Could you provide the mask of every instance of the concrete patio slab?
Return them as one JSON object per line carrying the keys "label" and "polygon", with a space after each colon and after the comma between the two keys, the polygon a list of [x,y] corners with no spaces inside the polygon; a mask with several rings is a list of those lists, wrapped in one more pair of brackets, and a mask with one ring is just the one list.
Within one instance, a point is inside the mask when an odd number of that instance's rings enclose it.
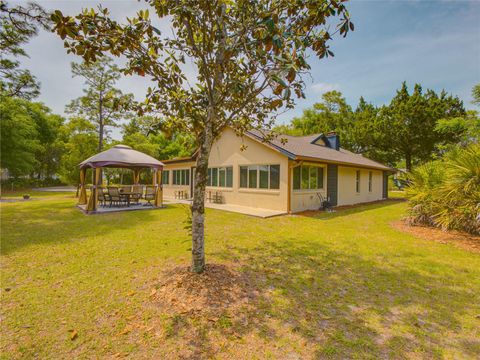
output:
{"label": "concrete patio slab", "polygon": [[[287,212],[268,209],[250,207],[228,204],[220,204],[210,203],[206,202],[204,207],[208,208],[236,213],[263,218],[268,218],[287,214]],[[127,206],[117,207],[99,206],[95,212],[88,214],[99,214],[120,212],[127,211],[149,210],[160,209],[159,207],[148,206],[143,203],[139,204],[131,204],[128,208]],[[191,200],[184,200],[169,198],[164,198],[164,205],[173,204],[180,204],[191,205]],[[80,210],[86,214],[87,214],[86,205],[76,205]]]}
{"label": "concrete patio slab", "polygon": [[[275,210],[259,208],[249,207],[237,205],[229,204],[218,204],[205,202],[205,207],[220,210],[238,213],[262,218],[266,218],[288,214],[286,213],[288,212]],[[164,203],[169,204],[185,204],[190,205],[192,200],[185,200],[170,198],[164,198]]]}
{"label": "concrete patio slab", "polygon": [[86,209],[86,205],[77,205],[77,206],[80,210],[86,214],[98,214],[111,213],[128,211],[149,210],[161,209],[161,207],[155,207],[142,204],[132,204],[128,207],[126,206],[118,207],[98,206],[96,211],[94,212],[87,213]]}

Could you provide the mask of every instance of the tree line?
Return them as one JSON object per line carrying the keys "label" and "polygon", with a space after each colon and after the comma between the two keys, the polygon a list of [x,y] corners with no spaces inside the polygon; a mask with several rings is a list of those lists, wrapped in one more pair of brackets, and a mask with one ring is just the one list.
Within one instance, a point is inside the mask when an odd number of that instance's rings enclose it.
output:
{"label": "tree line", "polygon": [[[0,38],[1,38],[0,78],[1,150],[1,169],[8,169],[8,173],[19,185],[55,183],[54,178],[59,182],[70,184],[77,184],[79,175],[78,164],[85,159],[120,142],[160,159],[188,155],[192,152],[193,138],[186,134],[166,134],[156,127],[155,122],[150,116],[135,117],[128,106],[134,101],[133,94],[125,94],[115,86],[121,75],[120,70],[110,57],[101,57],[88,65],[84,62],[71,64],[72,76],[81,77],[84,81],[83,95],[71,101],[65,108],[66,117],[55,114],[45,105],[34,100],[39,96],[41,89],[40,83],[28,69],[21,69],[19,58],[28,56],[22,46],[38,33],[39,28],[49,29],[50,17],[38,4],[30,3],[26,6],[9,7],[2,2]],[[122,135],[122,140],[112,140],[111,133],[115,127]]]}
{"label": "tree line", "polygon": [[[376,106],[367,102],[362,96],[354,109],[348,104],[342,94],[338,91],[325,92],[322,96],[322,100],[304,111],[302,116],[293,119],[290,124],[276,127],[277,132],[298,136],[335,131],[340,135],[342,147],[394,167],[405,168],[409,171],[416,165],[439,157],[451,145],[460,142],[478,142],[480,134],[480,120],[476,111],[467,111],[459,98],[442,91],[438,93],[429,89],[424,91],[419,83],[410,92],[405,81],[388,105]],[[480,83],[472,89],[473,102],[479,106]]]}

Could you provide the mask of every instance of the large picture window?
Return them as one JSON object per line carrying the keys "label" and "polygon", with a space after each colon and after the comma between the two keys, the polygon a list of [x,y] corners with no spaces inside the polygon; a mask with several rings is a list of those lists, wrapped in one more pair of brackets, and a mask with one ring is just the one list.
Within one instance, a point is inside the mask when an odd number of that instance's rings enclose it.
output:
{"label": "large picture window", "polygon": [[162,175],[162,184],[167,185],[169,184],[169,172],[170,174],[169,170],[163,170]]}
{"label": "large picture window", "polygon": [[208,168],[207,186],[216,187],[233,187],[233,167]]}
{"label": "large picture window", "polygon": [[172,173],[172,184],[175,185],[189,185],[190,183],[190,170],[188,169],[181,169],[179,170],[173,170]]}
{"label": "large picture window", "polygon": [[293,168],[293,190],[306,190],[323,189],[324,185],[324,169],[323,167],[308,165],[304,165]]}
{"label": "large picture window", "polygon": [[251,165],[249,166],[240,166],[240,188],[263,189],[279,189],[280,181],[280,165]]}

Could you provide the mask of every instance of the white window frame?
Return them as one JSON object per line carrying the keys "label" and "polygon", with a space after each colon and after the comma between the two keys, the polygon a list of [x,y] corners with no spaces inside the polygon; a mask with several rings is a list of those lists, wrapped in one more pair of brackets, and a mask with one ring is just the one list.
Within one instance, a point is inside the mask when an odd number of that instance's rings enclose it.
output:
{"label": "white window frame", "polygon": [[[189,186],[190,184],[190,169],[188,168],[184,168],[180,169],[172,169],[172,185],[175,186]],[[185,181],[183,184],[182,180],[183,176],[183,171],[185,174]],[[179,183],[177,183],[175,176],[176,174],[179,181]]]}
{"label": "white window frame", "polygon": [[[225,166],[219,166],[209,167],[207,171],[207,183],[206,187],[217,188],[232,189],[233,187],[233,166],[231,165],[227,165]],[[217,169],[217,185],[212,185],[211,181],[209,186],[210,177],[208,174],[212,174],[213,170],[213,169]],[[227,186],[227,169],[231,167],[232,173],[232,184],[231,186]],[[225,175],[224,180],[225,182],[225,186],[221,186],[220,183],[220,170],[224,170]]]}
{"label": "white window frame", "polygon": [[[300,189],[294,189],[294,173],[292,170],[292,190],[295,192],[300,192],[311,191],[313,192],[326,189],[325,188],[326,172],[326,166],[324,165],[308,164],[304,164],[297,167],[300,168]],[[302,167],[317,168],[322,168],[322,187],[318,188],[302,188]],[[310,168],[308,172],[309,176],[308,183],[310,187]],[[317,185],[318,183],[318,177],[317,179]]]}
{"label": "white window frame", "polygon": [[[258,190],[265,191],[269,190],[274,191],[280,191],[280,180],[281,172],[280,174],[281,165],[275,163],[273,164],[263,164],[243,165],[239,165],[238,169],[239,169],[238,175],[239,185],[239,189],[250,190]],[[271,166],[279,166],[279,184],[278,188],[270,188],[271,178]],[[260,188],[260,167],[264,166],[268,166],[268,178],[267,180],[268,184],[268,188]],[[256,168],[257,175],[256,178],[256,187],[250,187],[250,179],[249,174],[250,168]],[[242,188],[241,184],[241,168],[243,167],[247,168],[247,186]]]}
{"label": "white window frame", "polygon": [[[162,185],[170,185],[170,170],[163,170],[162,173]],[[165,183],[164,180],[165,176],[167,181]]]}

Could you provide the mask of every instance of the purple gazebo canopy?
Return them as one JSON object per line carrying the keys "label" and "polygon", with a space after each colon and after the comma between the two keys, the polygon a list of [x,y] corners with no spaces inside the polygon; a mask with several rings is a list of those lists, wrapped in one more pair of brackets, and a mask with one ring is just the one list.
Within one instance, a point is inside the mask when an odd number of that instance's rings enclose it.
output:
{"label": "purple gazebo canopy", "polygon": [[95,155],[85,160],[79,164],[79,168],[98,168],[102,167],[125,168],[148,168],[163,169],[164,164],[156,159],[144,153],[134,150],[130,147],[125,145],[116,145],[111,148]]}

